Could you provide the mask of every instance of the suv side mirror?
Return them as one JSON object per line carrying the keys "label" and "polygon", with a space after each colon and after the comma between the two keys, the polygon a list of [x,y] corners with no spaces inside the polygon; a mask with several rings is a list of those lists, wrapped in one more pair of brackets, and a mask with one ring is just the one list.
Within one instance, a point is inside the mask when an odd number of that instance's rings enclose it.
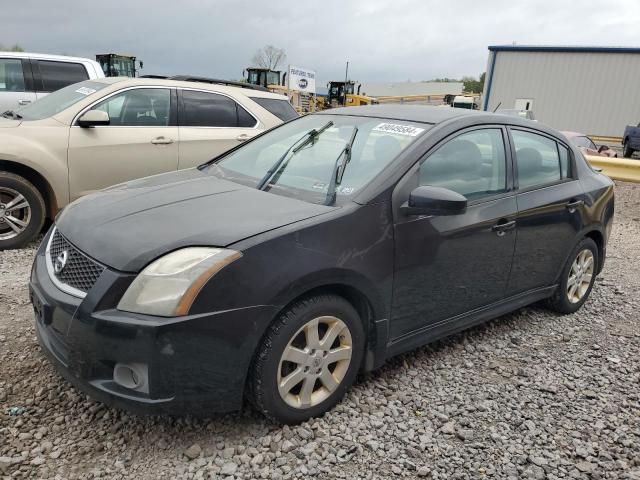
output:
{"label": "suv side mirror", "polygon": [[100,110],[89,110],[82,115],[77,121],[77,123],[80,127],[87,128],[98,126],[106,125],[110,125],[110,118],[107,112]]}
{"label": "suv side mirror", "polygon": [[467,203],[466,197],[454,191],[445,188],[430,186],[419,186],[410,193],[409,200],[403,204],[401,208],[404,213],[408,215],[431,215],[440,216],[461,214],[466,211]]}

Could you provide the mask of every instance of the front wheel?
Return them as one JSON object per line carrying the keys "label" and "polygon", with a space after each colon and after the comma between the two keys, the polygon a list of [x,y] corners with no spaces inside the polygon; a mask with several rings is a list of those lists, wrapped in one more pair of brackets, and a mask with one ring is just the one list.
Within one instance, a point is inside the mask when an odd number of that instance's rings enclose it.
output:
{"label": "front wheel", "polygon": [[566,264],[561,275],[561,282],[555,294],[548,300],[548,304],[551,309],[563,314],[573,313],[577,311],[586,301],[590,294],[595,280],[598,263],[598,250],[597,246],[593,240],[589,238],[585,238],[575,247]]}
{"label": "front wheel", "polygon": [[626,158],[631,158],[634,152],[634,150],[630,148],[628,139],[627,141],[626,139],[623,144],[623,156]]}
{"label": "front wheel", "polygon": [[0,171],[0,250],[22,247],[35,238],[42,228],[45,218],[45,204],[42,196],[35,186],[22,177],[11,173]]}
{"label": "front wheel", "polygon": [[295,424],[324,413],[338,403],[355,379],[361,362],[364,349],[364,333],[360,317],[352,305],[343,298],[335,295],[323,294],[298,301],[284,311],[271,327],[260,345],[251,369],[249,381],[250,399],[257,409],[270,418],[282,423]]}

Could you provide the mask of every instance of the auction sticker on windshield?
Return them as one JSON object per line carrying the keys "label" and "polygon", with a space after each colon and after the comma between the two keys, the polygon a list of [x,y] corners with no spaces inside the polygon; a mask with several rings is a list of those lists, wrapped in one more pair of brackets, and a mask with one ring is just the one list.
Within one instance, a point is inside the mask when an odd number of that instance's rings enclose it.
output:
{"label": "auction sticker on windshield", "polygon": [[85,87],[81,87],[74,91],[76,92],[85,95],[89,95],[95,93],[96,91],[97,90]]}
{"label": "auction sticker on windshield", "polygon": [[391,123],[381,123],[372,129],[372,131],[401,135],[414,137],[425,131],[425,129],[412,126],[408,125],[404,125]]}

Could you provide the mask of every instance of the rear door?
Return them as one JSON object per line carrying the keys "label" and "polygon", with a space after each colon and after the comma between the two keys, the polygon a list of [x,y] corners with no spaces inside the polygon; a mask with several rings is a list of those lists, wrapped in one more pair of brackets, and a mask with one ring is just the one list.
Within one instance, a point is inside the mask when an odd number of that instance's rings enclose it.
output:
{"label": "rear door", "polygon": [[24,59],[8,57],[0,57],[0,113],[9,110],[15,110],[34,101],[37,98],[33,88],[33,80],[30,65],[28,59]]}
{"label": "rear door", "polygon": [[125,90],[95,104],[91,109],[104,110],[110,115],[111,125],[86,128],[73,125],[70,130],[68,161],[71,200],[111,185],[134,179],[177,170],[179,134],[175,114],[175,89],[157,87],[145,87]]}
{"label": "rear door", "polygon": [[69,85],[83,81],[90,78],[85,66],[81,63],[49,60],[31,60],[34,75],[37,99],[41,98],[49,93],[60,89]]}
{"label": "rear door", "polygon": [[229,96],[208,91],[183,89],[179,91],[179,114],[178,118],[180,134],[179,169],[187,168],[199,165],[219,155],[256,135],[262,131],[256,118]]}
{"label": "rear door", "polygon": [[517,192],[518,216],[517,220],[518,230],[516,247],[512,271],[509,282],[508,294],[512,295],[533,289],[553,284],[575,243],[577,234],[582,229],[584,214],[584,204],[585,196],[579,180],[575,176],[571,150],[567,146],[553,138],[538,131],[512,127],[510,131],[515,165]]}

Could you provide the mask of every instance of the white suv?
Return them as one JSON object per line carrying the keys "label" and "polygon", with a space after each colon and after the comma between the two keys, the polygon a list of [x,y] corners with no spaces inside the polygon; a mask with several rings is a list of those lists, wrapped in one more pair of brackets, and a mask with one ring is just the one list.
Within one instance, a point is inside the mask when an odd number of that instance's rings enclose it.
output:
{"label": "white suv", "polygon": [[0,249],[22,246],[38,234],[46,218],[53,219],[58,210],[79,197],[111,185],[142,177],[196,166],[219,155],[266,130],[298,116],[285,96],[272,93],[260,87],[161,79],[116,77],[90,80],[68,86],[16,111],[8,111],[0,116]]}
{"label": "white suv", "polygon": [[71,84],[90,79],[102,78],[105,76],[99,64],[95,61],[89,59],[63,56],[20,52],[0,52],[0,113],[9,110],[14,110],[45,96],[49,93]]}

